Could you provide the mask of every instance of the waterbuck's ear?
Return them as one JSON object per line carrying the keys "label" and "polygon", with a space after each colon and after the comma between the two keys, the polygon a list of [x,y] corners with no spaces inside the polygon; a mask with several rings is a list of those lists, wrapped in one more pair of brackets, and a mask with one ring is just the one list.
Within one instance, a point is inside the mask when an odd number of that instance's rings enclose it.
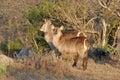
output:
{"label": "waterbuck's ear", "polygon": [[63,24],[60,28],[60,30],[63,30],[64,28]]}
{"label": "waterbuck's ear", "polygon": [[44,23],[45,22],[48,20],[44,19]]}
{"label": "waterbuck's ear", "polygon": [[54,29],[56,27],[53,25],[51,25],[51,28]]}

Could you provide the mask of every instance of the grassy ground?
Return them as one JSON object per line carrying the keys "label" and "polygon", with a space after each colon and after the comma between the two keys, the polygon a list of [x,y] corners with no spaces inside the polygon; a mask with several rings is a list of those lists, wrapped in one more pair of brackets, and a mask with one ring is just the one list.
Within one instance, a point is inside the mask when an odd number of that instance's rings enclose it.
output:
{"label": "grassy ground", "polygon": [[120,72],[120,61],[116,62],[110,62],[111,64],[108,63],[104,64],[98,64],[96,63],[91,59],[88,60],[88,69],[85,71],[82,70],[81,62],[80,60],[77,66],[78,67],[72,67],[70,62],[65,62],[65,61],[58,58],[53,54],[49,54],[39,57],[37,57],[35,61],[30,61],[32,62],[26,61],[23,63],[19,62],[15,62],[15,67],[11,67],[9,66],[5,72],[1,73],[0,80],[119,80]]}

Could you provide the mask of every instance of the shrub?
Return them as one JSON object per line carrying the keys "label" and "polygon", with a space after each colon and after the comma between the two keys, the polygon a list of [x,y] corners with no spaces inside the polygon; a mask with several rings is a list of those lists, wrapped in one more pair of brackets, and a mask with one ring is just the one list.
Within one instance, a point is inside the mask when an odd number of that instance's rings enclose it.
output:
{"label": "shrub", "polygon": [[12,56],[15,51],[18,51],[24,47],[25,45],[21,43],[20,39],[12,40],[11,39],[9,40],[5,43],[1,43],[0,46],[1,44],[0,49],[4,52],[8,54],[6,55]]}
{"label": "shrub", "polygon": [[6,67],[4,66],[0,66],[0,73],[2,73],[6,72]]}
{"label": "shrub", "polygon": [[54,13],[56,11],[57,7],[54,3],[50,2],[44,2],[44,3],[37,6],[36,7],[26,11],[26,16],[32,24],[36,24],[40,22],[41,21],[42,21],[46,18],[50,18],[52,15],[52,17],[55,16]]}

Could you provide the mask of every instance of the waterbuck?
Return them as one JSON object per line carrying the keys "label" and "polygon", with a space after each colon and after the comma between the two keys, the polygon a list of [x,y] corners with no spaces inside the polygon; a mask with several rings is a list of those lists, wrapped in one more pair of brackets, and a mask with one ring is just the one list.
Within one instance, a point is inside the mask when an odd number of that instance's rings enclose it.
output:
{"label": "waterbuck", "polygon": [[[54,26],[51,21],[52,20],[45,20],[45,22],[40,29],[40,31],[43,31],[44,33],[44,37],[46,41],[49,45],[51,49],[55,51],[56,55],[60,55],[60,53],[56,47],[54,46],[52,42],[53,38],[53,33],[52,35],[53,31],[52,33],[53,30],[52,29]],[[76,37],[78,35],[78,31],[74,30],[64,33],[63,34],[65,39],[68,39],[72,37]]]}
{"label": "waterbuck", "polygon": [[51,20],[45,20],[45,22],[40,29],[40,31],[44,32],[44,38],[52,50],[54,50],[57,56],[61,55],[60,54],[60,53],[54,45],[53,46],[52,40],[53,40],[52,27],[54,27],[54,24],[53,26]]}
{"label": "waterbuck", "polygon": [[74,62],[72,66],[76,66],[77,63],[79,58],[82,58],[83,62],[82,66],[83,64],[83,70],[86,70],[87,68],[88,53],[88,50],[90,46],[90,44],[87,38],[81,33],[83,35],[75,37],[68,38],[70,39],[66,39],[65,40],[64,35],[61,30],[63,30],[63,26],[59,27],[61,28],[55,28],[54,26],[53,31],[53,41],[52,41],[56,48],[60,51],[62,55],[72,55],[73,57]]}

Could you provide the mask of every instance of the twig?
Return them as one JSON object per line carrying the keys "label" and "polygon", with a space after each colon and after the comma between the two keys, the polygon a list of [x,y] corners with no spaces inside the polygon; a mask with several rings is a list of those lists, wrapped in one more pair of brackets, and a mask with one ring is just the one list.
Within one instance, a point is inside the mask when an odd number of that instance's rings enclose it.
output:
{"label": "twig", "polygon": [[91,19],[83,26],[84,30],[88,24],[95,19],[99,17],[95,17]]}

